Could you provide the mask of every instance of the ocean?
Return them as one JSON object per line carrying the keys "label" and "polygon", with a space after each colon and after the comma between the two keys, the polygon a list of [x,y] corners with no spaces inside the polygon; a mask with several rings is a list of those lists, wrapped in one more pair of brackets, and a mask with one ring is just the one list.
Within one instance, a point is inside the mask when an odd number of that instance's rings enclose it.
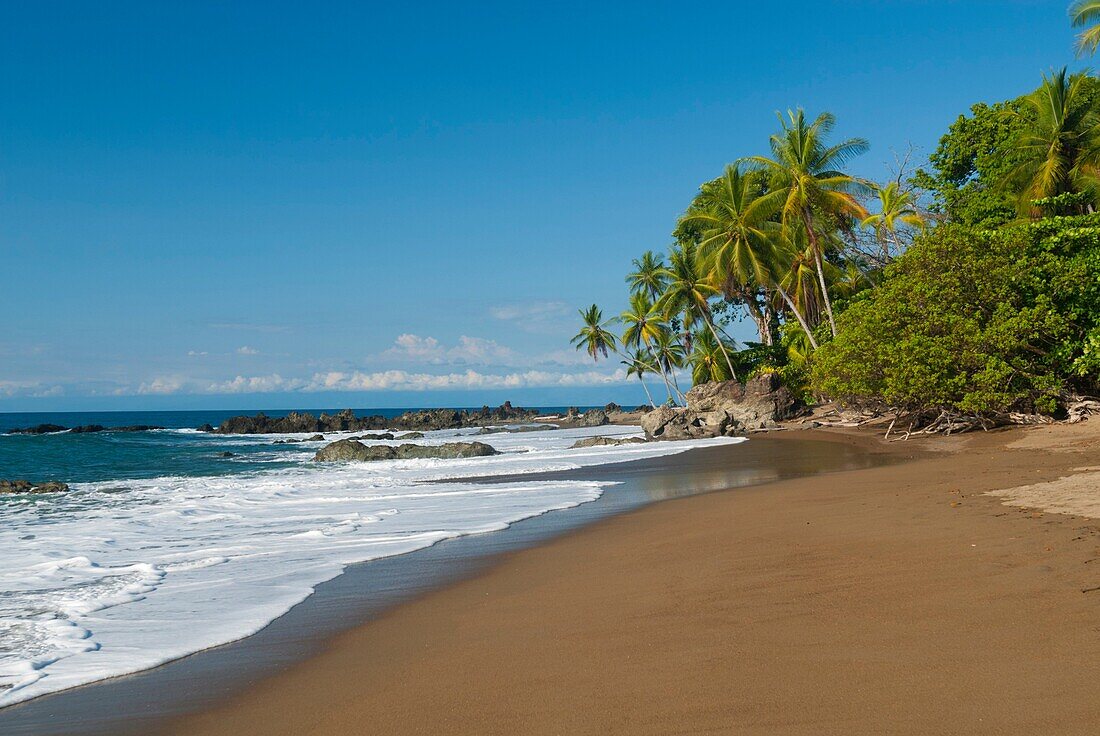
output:
{"label": "ocean", "polygon": [[[312,463],[317,448],[351,433],[327,433],[325,442],[275,443],[308,435],[215,435],[193,429],[243,412],[148,412],[0,414],[0,430],[43,424],[159,425],[166,430],[0,436],[0,478],[67,482],[72,489],[62,494],[0,495],[0,544],[6,552],[0,574],[0,707],[112,676],[143,670],[182,656],[253,634],[311,594],[315,586],[340,574],[346,565],[418,550],[455,536],[495,532],[523,519],[592,502],[610,485],[605,481],[524,479],[534,474],[670,455],[696,447],[734,442],[728,439],[569,449],[577,439],[590,436],[637,436],[638,427],[608,427],[516,433],[499,432],[476,437],[503,453],[492,457],[452,460],[411,460],[342,465]],[[430,431],[420,445],[469,438],[477,429]],[[478,483],[478,477],[512,475],[508,482]],[[394,416],[406,410],[364,410],[355,413]]]}

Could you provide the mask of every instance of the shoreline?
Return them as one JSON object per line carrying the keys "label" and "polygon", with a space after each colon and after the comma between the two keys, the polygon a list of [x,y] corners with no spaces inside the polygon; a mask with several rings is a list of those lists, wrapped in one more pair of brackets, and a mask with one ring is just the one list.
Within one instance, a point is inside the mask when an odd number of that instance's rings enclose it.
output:
{"label": "shoreline", "polygon": [[1100,444],[1100,432],[1089,429],[1067,447],[1053,449],[1063,428],[1054,428],[1054,443],[1043,443],[1038,430],[1009,430],[888,446],[861,433],[828,432],[830,442],[876,443],[883,453],[916,455],[908,462],[799,478],[648,505],[497,559],[487,570],[402,604],[329,640],[322,652],[257,683],[219,707],[176,719],[154,733],[218,736],[223,734],[468,733],[973,733],[1093,733],[1100,720],[1100,640],[1095,625],[1100,598],[1088,596],[1100,574],[1100,527],[1095,520],[1008,507],[987,492],[1071,475]]}
{"label": "shoreline", "polygon": [[[314,594],[253,636],[183,657],[141,672],[102,680],[0,709],[0,730],[14,734],[45,734],[148,733],[152,725],[182,713],[214,707],[229,693],[317,652],[329,638],[353,626],[372,619],[399,604],[478,574],[494,565],[501,555],[542,543],[586,525],[669,496],[704,492],[768,481],[761,473],[782,477],[822,471],[864,462],[856,452],[836,453],[828,449],[823,436],[806,434],[801,438],[823,450],[784,460],[785,467],[769,467],[769,442],[758,436],[750,443],[689,450],[676,455],[573,470],[521,476],[526,480],[576,479],[621,483],[606,490],[599,500],[559,512],[550,512],[518,522],[505,531],[454,538],[415,552],[349,566],[340,576],[318,586]],[[730,461],[718,462],[713,459],[731,451]],[[657,479],[656,483],[640,483],[643,478]]]}

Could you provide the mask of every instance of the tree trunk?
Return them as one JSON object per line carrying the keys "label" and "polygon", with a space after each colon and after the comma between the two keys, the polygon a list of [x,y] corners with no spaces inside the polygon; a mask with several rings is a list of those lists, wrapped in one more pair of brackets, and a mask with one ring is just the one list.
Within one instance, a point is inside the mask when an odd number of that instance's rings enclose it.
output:
{"label": "tree trunk", "polygon": [[824,274],[822,255],[817,237],[812,225],[812,218],[808,209],[803,209],[803,219],[814,256],[816,268],[823,299],[830,325],[833,338],[837,335],[835,320]]}
{"label": "tree trunk", "polygon": [[762,309],[760,304],[757,300],[755,293],[741,295],[746,307],[746,310],[755,323],[759,338],[761,343],[769,346],[773,344],[774,339],[767,313]]}
{"label": "tree trunk", "polygon": [[654,401],[646,383],[643,378],[639,374],[639,380],[642,385],[648,400],[651,407],[656,408]]}
{"label": "tree trunk", "polygon": [[704,308],[702,315],[704,320],[718,344],[718,346],[724,357],[728,367],[730,374],[732,380],[738,380],[737,376],[727,351],[713,323],[708,309]]}
{"label": "tree trunk", "polygon": [[789,295],[782,287],[777,284],[777,290],[795,316],[810,342],[812,347],[816,350],[818,345],[806,321]]}

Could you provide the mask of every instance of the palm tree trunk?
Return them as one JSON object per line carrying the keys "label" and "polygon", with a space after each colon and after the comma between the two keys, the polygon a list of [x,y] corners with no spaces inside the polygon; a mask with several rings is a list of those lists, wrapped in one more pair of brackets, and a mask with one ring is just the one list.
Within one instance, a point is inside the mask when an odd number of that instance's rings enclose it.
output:
{"label": "palm tree trunk", "polygon": [[803,209],[803,220],[814,255],[817,274],[833,338],[837,334],[835,321],[830,297],[829,296],[823,268],[823,261],[817,236],[813,229],[811,216],[808,209]]}
{"label": "palm tree trunk", "polygon": [[776,288],[784,300],[795,316],[810,342],[812,347],[816,350],[818,345],[806,321],[788,293],[777,283]]}
{"label": "palm tree trunk", "polygon": [[641,375],[639,375],[639,380],[644,390],[648,400],[651,407],[655,408],[655,404],[647,385]]}
{"label": "palm tree trunk", "polygon": [[761,343],[769,346],[773,344],[773,337],[770,324],[768,320],[768,316],[757,301],[755,292],[754,294],[744,294],[742,297],[748,312],[755,324]]}
{"label": "palm tree trunk", "polygon": [[702,317],[709,328],[717,343],[719,348],[723,355],[727,364],[730,374],[732,380],[738,380],[736,373],[732,365],[732,363],[724,344],[713,323],[708,308],[704,307],[702,313]]}

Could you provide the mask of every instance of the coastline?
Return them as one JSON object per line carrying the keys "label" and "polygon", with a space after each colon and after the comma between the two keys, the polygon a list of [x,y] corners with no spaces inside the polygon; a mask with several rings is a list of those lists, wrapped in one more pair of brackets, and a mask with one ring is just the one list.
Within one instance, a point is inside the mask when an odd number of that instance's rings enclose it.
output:
{"label": "coastline", "polygon": [[[1095,520],[1004,506],[990,491],[1055,480],[1080,468],[1100,444],[1092,427],[995,432],[880,446],[881,452],[916,454],[909,462],[786,480],[646,506],[497,559],[488,570],[401,605],[328,641],[322,651],[203,713],[181,717],[150,733],[190,734],[503,733],[1022,733],[1093,733],[1099,720],[1100,642],[1095,626],[1099,569],[1087,564],[1100,557],[1100,528]],[[865,436],[828,432],[828,442],[878,442]],[[1061,432],[1082,435],[1055,451]],[[788,432],[767,441],[786,443],[801,433]]]}
{"label": "coastline", "polygon": [[525,480],[571,479],[616,482],[597,501],[523,520],[504,531],[455,538],[412,553],[349,566],[342,575],[317,587],[314,594],[254,636],[178,659],[147,671],[105,680],[38,698],[0,710],[0,732],[15,734],[47,734],[143,733],[170,716],[216,706],[226,695],[318,652],[328,639],[353,626],[369,620],[397,604],[475,574],[494,564],[501,554],[536,545],[590,523],[671,496],[711,491],[875,462],[853,448],[837,454],[823,437],[804,434],[799,453],[776,453],[764,437],[743,444],[691,450],[673,456],[523,476]]}

